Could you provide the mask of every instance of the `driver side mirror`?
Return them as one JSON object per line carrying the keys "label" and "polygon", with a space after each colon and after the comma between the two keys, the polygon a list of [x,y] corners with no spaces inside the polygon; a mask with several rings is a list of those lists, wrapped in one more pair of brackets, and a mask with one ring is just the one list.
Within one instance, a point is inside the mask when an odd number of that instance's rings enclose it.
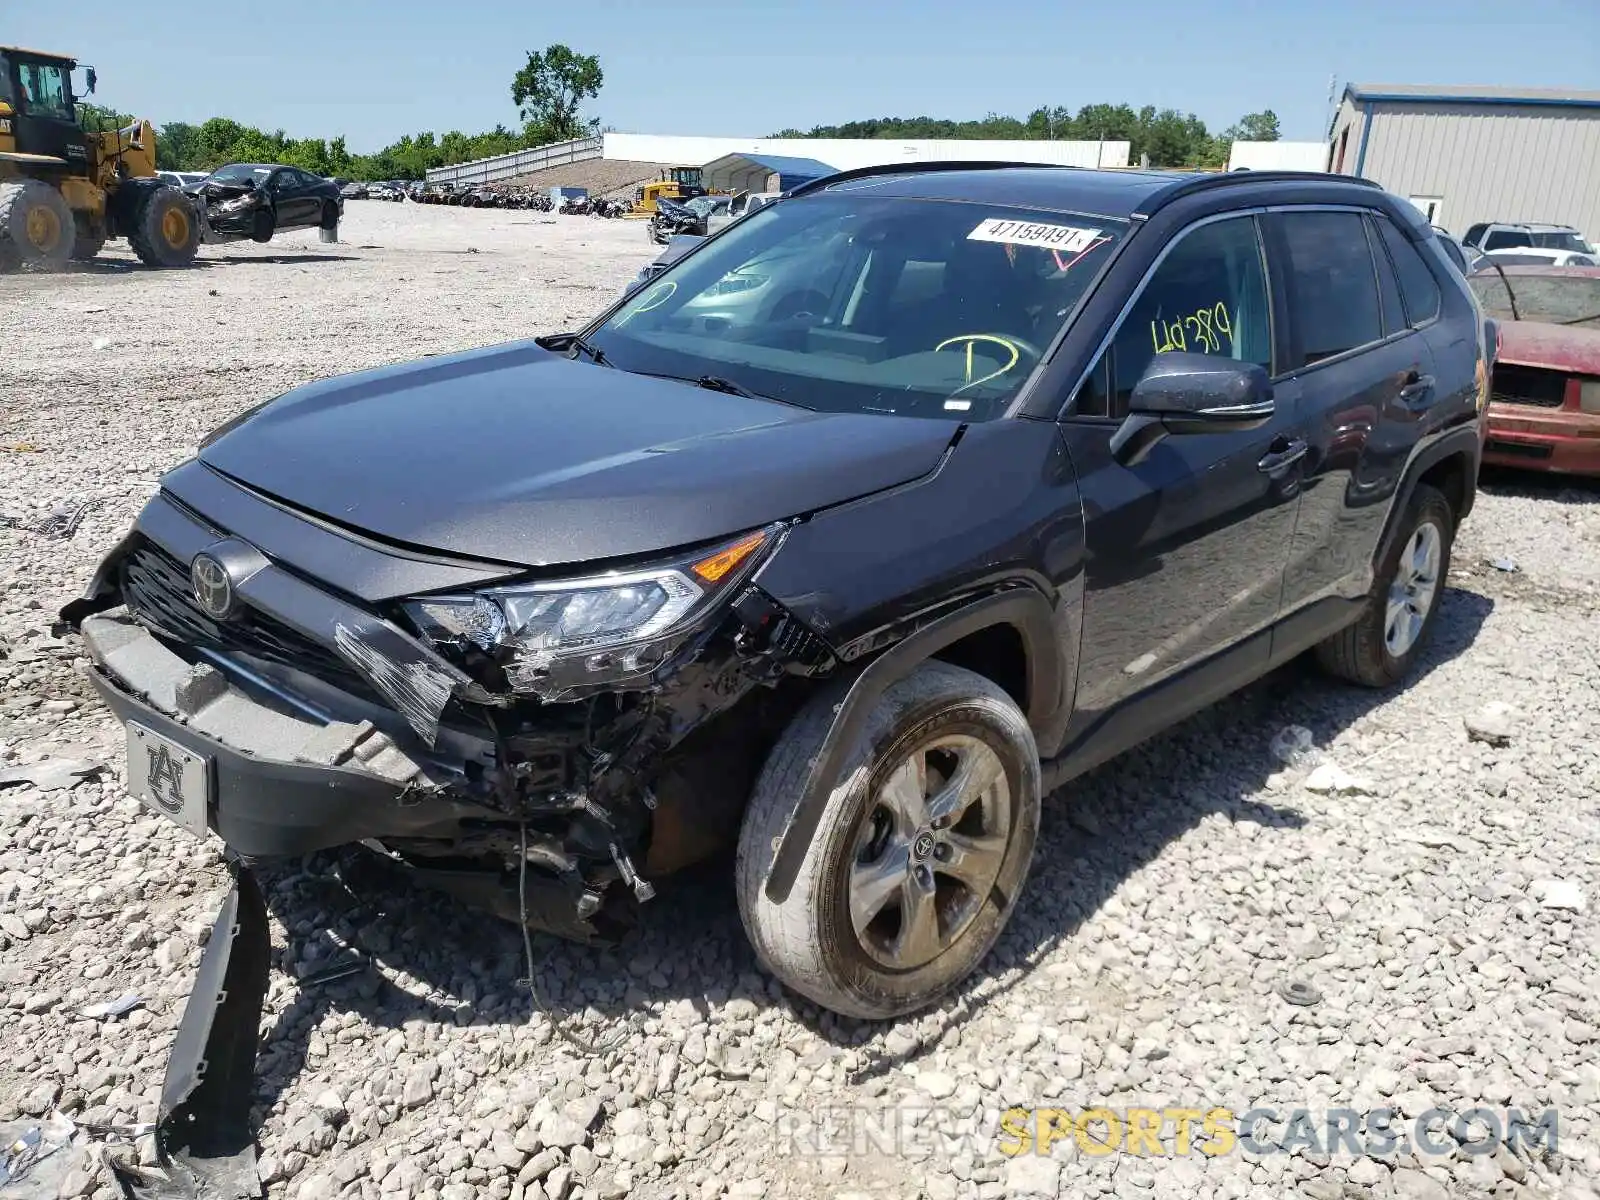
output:
{"label": "driver side mirror", "polygon": [[1128,467],[1142,460],[1165,436],[1244,431],[1256,428],[1273,418],[1275,408],[1269,374],[1259,365],[1204,354],[1170,352],[1156,355],[1134,388],[1129,401],[1129,414],[1112,438],[1111,449],[1118,462]]}
{"label": "driver side mirror", "polygon": [[86,94],[92,94],[95,92],[97,84],[97,74],[93,66],[86,68],[85,76],[86,88]]}

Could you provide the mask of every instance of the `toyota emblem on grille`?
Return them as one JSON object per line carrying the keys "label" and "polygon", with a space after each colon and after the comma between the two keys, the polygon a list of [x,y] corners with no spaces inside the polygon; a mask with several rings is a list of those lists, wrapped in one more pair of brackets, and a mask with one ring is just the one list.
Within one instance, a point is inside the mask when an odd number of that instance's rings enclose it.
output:
{"label": "toyota emblem on grille", "polygon": [[195,556],[191,563],[190,579],[192,592],[197,603],[205,613],[215,619],[221,620],[229,616],[234,607],[234,594],[231,580],[225,567],[219,560],[208,554],[202,553]]}

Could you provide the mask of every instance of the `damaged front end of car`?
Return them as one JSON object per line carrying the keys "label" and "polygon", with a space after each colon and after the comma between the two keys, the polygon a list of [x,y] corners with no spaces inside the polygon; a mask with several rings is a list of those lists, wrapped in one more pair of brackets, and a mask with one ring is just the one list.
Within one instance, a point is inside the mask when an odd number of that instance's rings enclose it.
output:
{"label": "damaged front end of car", "polygon": [[[160,494],[100,569],[86,596],[61,614],[88,644],[95,687],[121,721],[205,761],[203,823],[245,860],[362,845],[431,883],[540,929],[582,940],[615,938],[628,924],[629,900],[649,898],[650,881],[730,842],[754,760],[732,769],[795,701],[739,702],[786,675],[823,673],[833,662],[828,647],[749,583],[753,573],[782,543],[786,529],[776,524],[638,569],[419,595],[367,606],[322,588],[237,536],[222,534],[168,493]],[[137,777],[130,782],[147,804],[179,820],[169,788]],[[715,773],[698,766],[712,740],[725,743]],[[525,845],[530,892],[516,894]]]}
{"label": "damaged front end of car", "polygon": [[[781,679],[826,674],[836,663],[829,646],[751,583],[755,572],[782,546],[788,528],[780,522],[653,562],[557,580],[476,564],[426,562],[415,578],[488,577],[482,587],[432,589],[362,601],[307,572],[308,516],[258,497],[256,537],[272,522],[297,524],[299,561],[291,564],[206,517],[171,489],[204,477],[212,488],[240,488],[194,461],[170,475],[129,534],[103,561],[84,597],[62,610],[62,623],[84,637],[96,690],[130,733],[130,788],[146,805],[198,833],[216,831],[226,844],[237,882],[226,907],[252,911],[252,862],[331,849],[377,857],[412,880],[534,929],[581,941],[612,941],[626,931],[659,877],[730,846],[762,750],[808,689],[775,687]],[[194,1019],[229,1046],[255,1028],[268,965],[263,933],[242,913],[213,941],[191,1004],[212,1012]],[[243,1115],[217,1107],[196,1133],[179,1129],[194,1113],[178,1094],[203,1076],[208,1032],[194,1032],[174,1052],[161,1141],[171,1177],[204,1173],[207,1155],[179,1152],[189,1142],[234,1146]],[[317,531],[339,563],[420,558],[319,525]],[[229,1014],[203,982],[226,971],[239,977],[223,993],[259,996],[252,1012]],[[170,757],[137,756],[139,744],[172,748]]]}
{"label": "damaged front end of car", "polygon": [[261,240],[261,233],[272,215],[271,203],[265,192],[252,181],[227,182],[213,181],[202,184],[189,193],[202,230],[202,241],[209,244],[229,242],[250,238]]}

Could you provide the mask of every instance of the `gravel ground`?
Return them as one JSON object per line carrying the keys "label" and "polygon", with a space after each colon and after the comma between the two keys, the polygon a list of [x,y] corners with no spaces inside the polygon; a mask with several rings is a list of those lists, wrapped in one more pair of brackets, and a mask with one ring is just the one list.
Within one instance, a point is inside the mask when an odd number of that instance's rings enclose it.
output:
{"label": "gravel ground", "polygon": [[[518,937],[441,900],[381,890],[350,911],[314,862],[266,876],[276,957],[258,1083],[263,1175],[272,1196],[554,1197],[996,1197],[1020,1193],[1200,1197],[1588,1197],[1600,1193],[1600,764],[1600,489],[1505,476],[1489,482],[1461,538],[1435,641],[1419,680],[1394,695],[1359,694],[1292,667],[1074,785],[1048,807],[1030,888],[985,973],[961,1003],[891,1027],[844,1021],[793,1000],[760,975],[741,932],[725,866],[665,886],[636,939],[612,953],[537,940],[543,1011],[529,1005]],[[86,1122],[152,1120],[166,1054],[225,876],[217,850],[148,815],[123,793],[120,732],[90,698],[73,644],[53,641],[47,627],[155,485],[207,429],[262,398],[331,373],[568,326],[606,301],[651,253],[638,223],[353,202],[338,246],[308,236],[203,251],[203,269],[153,274],[116,255],[75,275],[0,279],[0,517],[0,644],[0,771],[52,757],[86,760],[60,778],[0,788],[0,1122],[62,1110]],[[1319,1152],[1093,1157],[1069,1136],[1047,1158],[925,1136],[931,1124],[974,1113],[992,1123],[1008,1105],[1246,1107],[1559,1108],[1559,1148],[1373,1159]],[[296,984],[344,941],[358,940],[380,964],[366,976],[317,987]],[[876,1134],[805,1155],[807,1118],[848,1109]],[[79,1151],[61,1194],[113,1196],[98,1146]],[[88,507],[66,541],[24,529],[64,503]],[[1314,750],[1286,766],[1269,747],[1287,725],[1308,729]],[[552,1019],[584,1037],[621,1040],[592,1058],[554,1037]],[[144,1004],[121,1018],[85,1018],[84,1006],[130,993]],[[1290,1005],[1280,988],[1309,983],[1321,1001]],[[877,1152],[899,1120],[899,1155]]]}

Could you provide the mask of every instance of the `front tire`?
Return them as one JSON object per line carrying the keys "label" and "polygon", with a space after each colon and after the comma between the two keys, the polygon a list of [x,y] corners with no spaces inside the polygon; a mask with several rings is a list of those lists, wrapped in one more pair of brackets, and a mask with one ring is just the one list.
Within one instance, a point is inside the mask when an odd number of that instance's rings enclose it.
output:
{"label": "front tire", "polygon": [[1454,512],[1445,496],[1430,486],[1418,485],[1402,518],[1401,534],[1379,567],[1366,608],[1358,621],[1316,646],[1319,664],[1334,676],[1371,688],[1391,687],[1412,671],[1432,632],[1447,580],[1455,526]]}
{"label": "front tire", "polygon": [[186,267],[194,262],[200,241],[200,225],[191,200],[183,193],[172,187],[163,186],[143,190],[138,196],[132,217],[128,240],[137,257],[147,266],[165,269]]}
{"label": "front tire", "polygon": [[931,661],[885,691],[845,763],[788,899],[775,905],[764,892],[777,844],[792,817],[808,764],[820,753],[843,693],[829,688],[801,710],[782,735],[762,770],[742,822],[735,885],[743,922],[760,960],[782,982],[828,1009],[857,1018],[893,1018],[933,1004],[959,985],[987,955],[1013,910],[1031,863],[1039,822],[1041,775],[1037,748],[1028,722],[1010,697],[992,681],[964,669]]}

